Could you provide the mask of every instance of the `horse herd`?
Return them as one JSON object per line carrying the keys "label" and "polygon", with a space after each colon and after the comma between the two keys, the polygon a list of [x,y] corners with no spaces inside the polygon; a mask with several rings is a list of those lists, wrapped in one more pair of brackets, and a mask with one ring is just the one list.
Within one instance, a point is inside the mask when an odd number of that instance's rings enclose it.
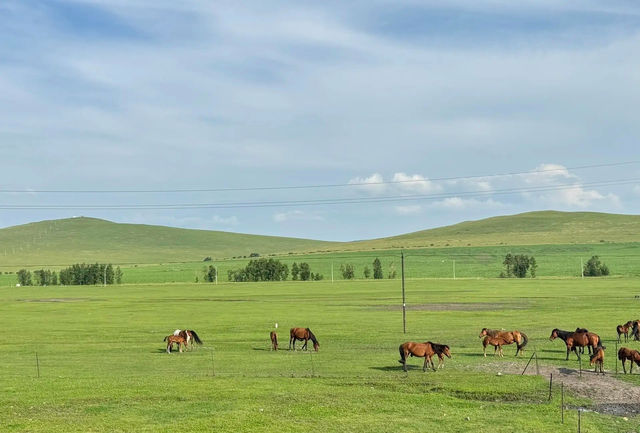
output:
{"label": "horse herd", "polygon": [[[202,341],[194,330],[184,330],[176,329],[172,334],[165,337],[164,340],[167,344],[166,349],[166,353],[171,353],[175,344],[181,354],[184,348],[186,350],[194,344],[203,345]],[[293,347],[294,351],[296,341],[305,341],[301,349],[306,351],[308,342],[311,339],[315,351],[319,351],[319,343],[316,337],[309,328],[297,328],[290,328],[289,350]],[[272,346],[272,350],[278,350],[278,339],[276,331],[271,331],[270,336]]]}
{"label": "horse herd", "polygon": [[[555,328],[548,339],[552,341],[559,337],[566,344],[566,361],[573,350],[579,360],[586,347],[590,356],[590,365],[595,365],[595,371],[603,374],[604,354],[606,347],[602,345],[600,337],[584,328],[578,328],[574,331],[567,331]],[[403,370],[407,372],[407,358],[412,357],[418,357],[425,358],[423,372],[430,366],[434,371],[444,367],[444,357],[452,358],[450,347],[445,344],[434,343],[429,341],[420,343],[410,341],[399,345],[400,362],[403,366]],[[486,350],[488,346],[494,346],[494,355],[504,357],[502,346],[516,344],[516,355],[523,353],[528,341],[527,335],[519,330],[508,331],[483,328],[478,336],[482,339],[483,354],[486,358]],[[164,339],[167,344],[166,353],[171,353],[175,343],[178,347],[179,353],[196,343],[202,345],[202,341],[194,330],[178,330]],[[295,341],[305,341],[301,350],[307,350],[308,341],[312,340],[314,351],[319,351],[319,342],[310,328],[290,328],[289,350],[295,350]],[[640,352],[622,346],[618,352],[618,358],[622,363],[624,373],[626,374],[626,361],[630,361],[630,374],[634,363],[640,368]],[[640,319],[617,326],[618,339],[620,343],[622,334],[628,342],[630,328],[634,340],[640,340]],[[278,350],[278,334],[274,331],[270,331],[271,350]],[[432,359],[435,354],[439,360],[437,368]]]}
{"label": "horse herd", "polygon": [[[563,340],[566,346],[566,361],[573,350],[579,360],[586,347],[590,356],[590,365],[595,367],[595,372],[604,374],[603,366],[605,349],[598,335],[583,328],[578,328],[574,331],[566,331],[554,328],[549,338],[552,342],[556,338]],[[420,343],[412,342],[407,342],[399,345],[400,358],[399,362],[403,365],[403,370],[407,371],[407,360],[409,356],[426,358],[422,370],[426,371],[430,364],[434,372],[436,368],[432,360],[433,355],[437,355],[439,359],[438,369],[444,367],[444,356],[451,358],[450,346],[429,342]],[[518,330],[506,331],[483,328],[478,336],[482,339],[483,354],[486,358],[486,346],[494,346],[494,355],[504,357],[502,346],[516,343],[516,356],[523,352],[528,342],[528,338],[526,334]],[[618,358],[622,363],[624,373],[626,374],[626,361],[630,361],[630,374],[632,371],[634,362],[640,368],[640,351],[623,347],[618,350]],[[640,340],[640,320],[636,320],[617,327],[618,341],[622,341],[620,336],[625,335],[625,341],[628,341],[630,328],[635,340]]]}

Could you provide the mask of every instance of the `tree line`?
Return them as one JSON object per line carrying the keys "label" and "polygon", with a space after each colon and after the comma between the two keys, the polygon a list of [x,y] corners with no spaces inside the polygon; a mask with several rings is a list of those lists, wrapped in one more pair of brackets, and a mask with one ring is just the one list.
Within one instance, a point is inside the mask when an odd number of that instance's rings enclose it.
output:
{"label": "tree line", "polygon": [[57,272],[47,269],[36,270],[32,272],[26,269],[20,269],[16,274],[19,285],[24,286],[77,285],[122,284],[123,273],[119,266],[114,268],[112,264],[83,264],[74,264]]}
{"label": "tree line", "polygon": [[[290,273],[292,281],[318,281],[324,279],[324,275],[318,272],[313,272],[308,262],[293,262],[290,272],[288,266],[273,258],[262,258],[251,260],[244,268],[227,270],[228,280],[232,282],[282,281],[286,280]],[[364,278],[383,279],[384,275],[382,264],[378,257],[372,263],[372,269],[368,266],[364,266],[363,273]],[[355,278],[355,268],[353,264],[346,263],[340,265],[340,269],[343,279],[350,280]],[[210,265],[208,270],[204,268],[205,281],[214,281],[215,277],[215,269]],[[389,267],[388,278],[392,279],[397,277],[397,272],[393,263]]]}

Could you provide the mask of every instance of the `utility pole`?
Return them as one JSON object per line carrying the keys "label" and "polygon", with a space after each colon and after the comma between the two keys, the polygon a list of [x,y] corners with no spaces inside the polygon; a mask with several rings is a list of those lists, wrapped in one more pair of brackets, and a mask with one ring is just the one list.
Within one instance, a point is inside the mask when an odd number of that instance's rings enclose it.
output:
{"label": "utility pole", "polygon": [[581,260],[581,266],[580,264],[581,270],[581,278],[584,278],[584,272],[583,261],[581,257],[580,262]]}
{"label": "utility pole", "polygon": [[215,273],[215,283],[217,286],[218,282],[218,273],[217,266],[214,267]]}
{"label": "utility pole", "polygon": [[106,270],[107,266],[105,264],[104,266],[104,273],[103,282],[103,286],[106,286]]}
{"label": "utility pole", "polygon": [[402,291],[402,299],[403,305],[402,303],[403,319],[403,333],[407,334],[406,333],[406,307],[405,290],[405,286],[404,263],[404,254],[402,250],[401,252],[401,269]]}
{"label": "utility pole", "polygon": [[334,279],[333,263],[334,262],[331,262],[331,281],[333,285]]}

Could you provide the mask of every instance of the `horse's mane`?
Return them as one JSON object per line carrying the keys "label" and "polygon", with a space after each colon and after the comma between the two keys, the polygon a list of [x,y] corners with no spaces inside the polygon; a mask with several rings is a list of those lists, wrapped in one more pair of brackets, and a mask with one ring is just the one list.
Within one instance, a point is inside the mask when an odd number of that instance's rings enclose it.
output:
{"label": "horse's mane", "polygon": [[449,346],[444,344],[440,344],[431,342],[426,342],[431,345],[435,353],[442,353],[444,350],[449,349]]}
{"label": "horse's mane", "polygon": [[318,341],[315,336],[309,328],[306,328],[306,331],[308,331],[310,339],[311,339],[314,344],[319,344]]}
{"label": "horse's mane", "polygon": [[553,329],[555,330],[558,336],[558,337],[565,341],[568,336],[574,333],[573,331],[569,331],[561,330],[557,328]]}

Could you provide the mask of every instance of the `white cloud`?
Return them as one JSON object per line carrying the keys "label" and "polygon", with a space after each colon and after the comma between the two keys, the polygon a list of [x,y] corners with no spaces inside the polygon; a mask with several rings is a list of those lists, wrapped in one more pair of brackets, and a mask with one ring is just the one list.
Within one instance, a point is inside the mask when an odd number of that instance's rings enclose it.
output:
{"label": "white cloud", "polygon": [[418,174],[408,175],[402,172],[394,173],[392,180],[394,182],[399,182],[395,186],[400,189],[412,192],[423,193],[427,193],[440,191],[442,188],[440,185],[436,184],[423,176]]}
{"label": "white cloud", "polygon": [[417,214],[421,212],[422,210],[422,206],[418,205],[406,205],[400,206],[400,205],[394,207],[395,212],[400,215],[408,215]]}
{"label": "white cloud", "polygon": [[352,179],[347,183],[357,185],[356,188],[362,191],[364,191],[370,194],[377,195],[385,193],[387,190],[387,185],[383,184],[384,180],[382,175],[378,173],[375,173],[370,176],[366,177],[357,177]]}
{"label": "white cloud", "polygon": [[291,221],[323,221],[325,218],[317,214],[311,212],[307,212],[300,210],[293,210],[291,211],[276,213],[273,216],[273,220],[279,223]]}
{"label": "white cloud", "polygon": [[450,210],[454,211],[459,210],[475,208],[477,209],[481,208],[486,209],[496,209],[505,207],[504,203],[492,199],[482,200],[472,198],[451,197],[436,201],[431,204],[432,207]]}

